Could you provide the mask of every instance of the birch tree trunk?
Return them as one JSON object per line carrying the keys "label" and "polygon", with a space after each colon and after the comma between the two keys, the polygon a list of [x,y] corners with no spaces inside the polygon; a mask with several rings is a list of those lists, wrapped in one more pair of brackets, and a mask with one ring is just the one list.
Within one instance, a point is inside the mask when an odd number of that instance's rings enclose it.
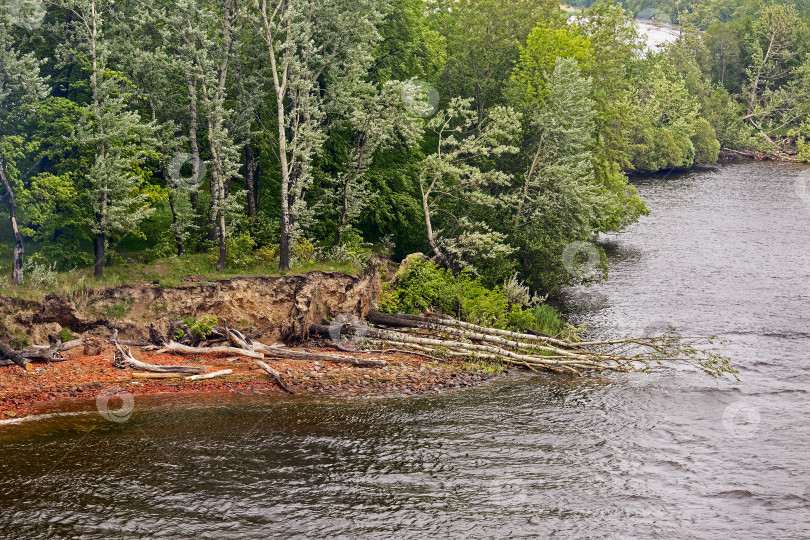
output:
{"label": "birch tree trunk", "polygon": [[0,177],[6,190],[6,194],[8,201],[11,228],[14,236],[15,243],[13,255],[12,274],[12,280],[15,285],[19,285],[22,281],[23,277],[23,273],[22,269],[24,253],[23,240],[18,228],[16,217],[16,206],[14,193],[6,176],[4,169],[4,165],[0,162]]}
{"label": "birch tree trunk", "polygon": [[[261,15],[264,32],[264,38],[268,46],[277,110],[277,130],[280,167],[281,171],[280,188],[281,226],[280,237],[279,271],[290,270],[290,248],[291,230],[289,201],[290,169],[288,158],[288,148],[286,124],[285,98],[287,94],[289,70],[289,59],[285,55],[280,66],[277,57],[275,43],[276,37],[272,27],[273,21],[285,7],[286,0],[279,0],[268,19],[268,0],[261,0]],[[288,36],[290,32],[290,26],[288,22],[287,27]]]}
{"label": "birch tree trunk", "polygon": [[[192,158],[192,178],[196,178],[197,186],[204,180],[199,178],[200,168],[200,152],[198,140],[198,107],[197,86],[192,76],[187,73],[186,80],[189,98],[189,123],[188,134],[190,147]],[[196,212],[198,207],[198,194],[194,188],[190,193],[190,199],[193,210]]]}

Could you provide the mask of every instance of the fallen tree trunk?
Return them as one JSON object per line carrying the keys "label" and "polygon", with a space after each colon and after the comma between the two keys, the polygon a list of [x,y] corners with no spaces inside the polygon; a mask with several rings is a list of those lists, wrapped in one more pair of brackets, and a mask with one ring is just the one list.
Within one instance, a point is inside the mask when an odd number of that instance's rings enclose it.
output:
{"label": "fallen tree trunk", "polygon": [[5,359],[27,371],[31,371],[33,367],[32,363],[25,358],[6,344],[0,341],[0,358]]}
{"label": "fallen tree trunk", "polygon": [[131,378],[136,379],[180,379],[185,377],[185,375],[181,373],[154,373],[146,372],[142,373],[134,372],[130,374]]}
{"label": "fallen tree trunk", "polygon": [[192,381],[209,379],[214,378],[220,376],[228,375],[233,373],[233,369],[227,369],[209,373],[196,375],[185,377],[186,380]]}
{"label": "fallen tree trunk", "polygon": [[250,350],[224,346],[204,347],[193,347],[170,341],[167,345],[156,352],[159,353],[173,352],[183,354],[227,354],[256,359],[263,359],[264,357],[262,353]]}
{"label": "fallen tree trunk", "polygon": [[[599,371],[649,371],[663,366],[665,362],[679,362],[688,364],[714,377],[730,374],[737,378],[738,372],[730,363],[730,359],[718,353],[697,348],[698,343],[713,344],[716,337],[684,337],[673,334],[613,340],[582,342],[568,341],[552,337],[485,327],[461,321],[445,316],[430,317],[402,314],[395,315],[372,311],[367,318],[369,322],[388,327],[403,329],[399,331],[369,327],[363,328],[363,335],[389,346],[400,346],[434,353],[439,356],[470,356],[495,360],[506,364],[522,366],[532,370],[547,370],[582,375],[582,370]],[[331,327],[320,325],[312,327],[311,332],[327,336]],[[356,329],[346,325],[340,328],[341,334],[352,334]],[[632,350],[640,346],[641,352]]]}
{"label": "fallen tree trunk", "polygon": [[67,360],[59,355],[64,346],[61,340],[58,339],[53,341],[48,349],[31,349],[23,351],[20,354],[25,358],[31,360],[35,360],[47,362]]}
{"label": "fallen tree trunk", "polygon": [[256,365],[273,377],[281,389],[290,394],[294,394],[294,392],[287,387],[284,383],[281,378],[281,374],[277,371],[272,368],[266,363],[262,361],[256,361]]}
{"label": "fallen tree trunk", "polygon": [[[511,333],[503,331],[507,335],[511,334],[523,338],[539,338],[529,342],[503,337],[487,332],[496,329],[488,329],[484,327],[479,327],[483,331],[470,329],[466,330],[459,327],[401,319],[399,326],[408,329],[419,329],[452,335],[462,339],[488,343],[501,347],[510,347],[520,349],[531,349],[550,353],[555,355],[573,357],[577,356],[576,352],[552,345],[547,338],[526,334]],[[385,316],[385,320],[397,319],[386,314],[380,314]],[[371,317],[372,322],[377,322],[382,317]],[[550,340],[563,344],[560,340],[552,339]]]}
{"label": "fallen tree trunk", "polygon": [[382,324],[386,326],[416,328],[420,328],[432,330],[441,330],[448,327],[456,328],[476,333],[507,338],[513,340],[547,344],[559,348],[576,348],[578,344],[546,336],[530,334],[526,334],[482,326],[457,320],[449,317],[431,318],[417,315],[403,314],[394,315],[382,313],[378,311],[371,311],[366,319],[375,324]]}
{"label": "fallen tree trunk", "polygon": [[175,366],[155,365],[142,362],[135,359],[131,354],[129,348],[123,349],[116,343],[116,352],[114,366],[118,367],[122,365],[131,367],[138,370],[156,373],[194,374],[205,373],[206,369],[205,366]]}
{"label": "fallen tree trunk", "polygon": [[[557,372],[564,371],[580,375],[580,369],[589,369],[599,371],[607,370],[622,371],[620,367],[605,364],[595,358],[590,358],[583,356],[574,357],[562,355],[548,356],[535,356],[517,353],[494,345],[485,345],[461,342],[456,340],[419,337],[397,331],[368,328],[365,333],[368,337],[380,340],[391,344],[404,345],[412,344],[425,346],[437,349],[449,349],[457,351],[464,351],[470,356],[487,356],[507,364],[523,366],[533,370],[544,369]],[[329,335],[329,327],[324,325],[313,325],[310,332],[325,335]]]}
{"label": "fallen tree trunk", "polygon": [[[311,361],[319,361],[353,365],[360,367],[384,367],[388,365],[388,362],[381,360],[365,359],[347,356],[336,355],[321,353],[313,353],[301,351],[295,351],[277,347],[271,347],[259,342],[254,342],[255,348],[266,356],[289,359]],[[311,325],[310,333],[329,336],[329,327],[324,325]]]}

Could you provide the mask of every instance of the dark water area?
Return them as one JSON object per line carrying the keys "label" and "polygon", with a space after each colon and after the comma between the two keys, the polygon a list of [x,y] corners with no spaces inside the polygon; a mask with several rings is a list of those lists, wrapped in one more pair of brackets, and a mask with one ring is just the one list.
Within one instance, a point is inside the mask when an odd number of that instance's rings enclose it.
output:
{"label": "dark water area", "polygon": [[719,334],[728,341],[718,348],[732,356],[743,381],[712,379],[687,368],[577,380],[555,376],[520,376],[474,390],[424,398],[357,400],[272,400],[256,397],[201,404],[146,405],[135,399],[132,415],[110,421],[93,412],[0,427],[0,538],[504,538],[810,539],[810,533],[810,181],[810,167],[750,163],[635,181],[653,213],[624,232],[602,238],[611,259],[611,278],[608,284],[569,291],[566,308],[596,335],[623,336],[673,326],[684,335]]}

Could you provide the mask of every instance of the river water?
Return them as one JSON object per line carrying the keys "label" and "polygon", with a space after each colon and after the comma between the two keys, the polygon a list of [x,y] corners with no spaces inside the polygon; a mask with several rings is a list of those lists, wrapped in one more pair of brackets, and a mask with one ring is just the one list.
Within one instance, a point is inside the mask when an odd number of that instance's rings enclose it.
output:
{"label": "river water", "polygon": [[568,310],[598,335],[625,335],[672,325],[686,335],[717,333],[729,340],[722,347],[740,369],[742,381],[715,380],[687,369],[578,380],[555,376],[519,376],[485,387],[442,396],[361,400],[273,400],[260,396],[197,404],[146,405],[136,398],[132,415],[110,421],[93,412],[0,427],[0,538],[143,538],[532,538],[801,539],[810,537],[810,438],[808,394],[810,371],[810,168],[784,165],[744,164],[635,181],[653,213],[624,232],[603,238],[613,266],[609,284],[568,292]]}

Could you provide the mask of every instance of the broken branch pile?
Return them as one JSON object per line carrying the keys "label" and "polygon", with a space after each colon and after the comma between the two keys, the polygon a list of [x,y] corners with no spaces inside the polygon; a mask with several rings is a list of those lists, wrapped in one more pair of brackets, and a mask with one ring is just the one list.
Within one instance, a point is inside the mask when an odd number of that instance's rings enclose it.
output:
{"label": "broken branch pile", "polygon": [[[668,362],[685,362],[713,376],[719,376],[725,373],[737,374],[725,356],[696,348],[701,343],[708,345],[713,343],[714,338],[687,338],[671,333],[660,336],[584,342],[567,341],[548,336],[514,332],[471,324],[448,317],[429,317],[414,315],[395,315],[371,311],[366,320],[374,326],[359,328],[355,325],[345,323],[339,330],[342,335],[364,335],[379,344],[414,350],[438,357],[463,357],[493,361],[527,368],[533,371],[548,371],[581,375],[586,371],[649,371]],[[311,325],[310,334],[330,337],[336,329],[326,325]]]}

